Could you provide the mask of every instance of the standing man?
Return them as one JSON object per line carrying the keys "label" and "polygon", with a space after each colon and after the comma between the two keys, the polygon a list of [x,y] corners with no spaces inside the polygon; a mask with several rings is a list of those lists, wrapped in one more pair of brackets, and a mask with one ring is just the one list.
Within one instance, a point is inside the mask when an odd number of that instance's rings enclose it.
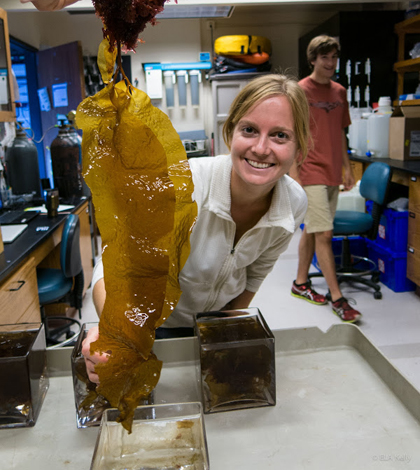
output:
{"label": "standing man", "polygon": [[314,304],[321,305],[328,303],[326,296],[319,294],[312,288],[308,274],[315,250],[322,273],[330,290],[333,312],[345,322],[352,323],[357,322],[361,316],[360,312],[352,308],[343,296],[337,281],[334,256],[332,249],[333,223],[338,199],[339,185],[343,182],[346,191],[351,189],[355,182],[348,156],[345,130],[351,123],[345,88],[332,80],[336,70],[340,47],[338,42],[334,38],[324,35],[313,38],[307,49],[307,59],[313,71],[310,75],[299,82],[306,94],[310,106],[313,146],[302,166],[294,165],[289,174],[302,185],[308,197],[308,209],[304,221],[305,225],[299,245],[299,259],[297,276],[292,286],[291,294],[295,297],[304,299]]}

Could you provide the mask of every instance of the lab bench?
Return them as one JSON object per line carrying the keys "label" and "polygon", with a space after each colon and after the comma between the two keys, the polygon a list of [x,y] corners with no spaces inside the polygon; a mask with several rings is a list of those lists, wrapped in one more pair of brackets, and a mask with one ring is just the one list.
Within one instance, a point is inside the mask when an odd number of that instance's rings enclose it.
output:
{"label": "lab bench", "polygon": [[[4,252],[0,254],[0,324],[9,324],[41,321],[38,295],[36,271],[36,267],[45,267],[60,268],[60,246],[63,227],[67,213],[58,213],[57,217],[51,218],[44,214],[40,214],[35,218],[29,221],[27,229],[17,238],[12,243],[4,245]],[[84,289],[84,294],[91,281],[93,270],[92,237],[90,209],[90,201],[85,198],[79,198],[71,211],[79,216],[80,224],[80,247],[85,280]]]}

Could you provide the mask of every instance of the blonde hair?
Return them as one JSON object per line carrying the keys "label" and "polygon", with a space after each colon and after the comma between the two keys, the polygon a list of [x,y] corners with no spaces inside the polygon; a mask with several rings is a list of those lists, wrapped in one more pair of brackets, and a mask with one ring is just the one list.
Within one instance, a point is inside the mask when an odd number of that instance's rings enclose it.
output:
{"label": "blonde hair", "polygon": [[307,59],[310,67],[313,69],[313,65],[312,62],[315,62],[319,54],[320,55],[327,54],[335,50],[339,56],[340,52],[340,45],[338,41],[334,38],[330,36],[325,35],[321,35],[312,39],[309,44],[307,48]]}
{"label": "blonde hair", "polygon": [[233,133],[237,124],[248,112],[255,105],[269,97],[274,96],[283,96],[287,98],[291,106],[294,120],[295,132],[297,144],[297,148],[301,153],[301,163],[307,155],[310,138],[309,111],[309,107],[305,93],[294,78],[281,74],[268,74],[257,78],[248,83],[239,93],[231,105],[228,117],[223,126],[223,138],[228,148],[231,148]]}

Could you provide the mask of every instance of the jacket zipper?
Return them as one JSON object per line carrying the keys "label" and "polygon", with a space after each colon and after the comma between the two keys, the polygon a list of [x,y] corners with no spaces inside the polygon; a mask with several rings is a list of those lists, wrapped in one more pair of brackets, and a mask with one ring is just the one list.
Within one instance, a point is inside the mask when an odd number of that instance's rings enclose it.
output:
{"label": "jacket zipper", "polygon": [[218,281],[216,285],[213,290],[211,295],[205,306],[204,311],[211,311],[221,289],[229,276],[231,272],[231,266],[235,259],[235,254],[237,249],[249,235],[252,230],[254,230],[255,226],[250,229],[243,235],[235,246],[233,245],[236,225],[232,222],[231,225],[233,227],[232,244],[232,248],[230,252],[230,256],[226,258]]}

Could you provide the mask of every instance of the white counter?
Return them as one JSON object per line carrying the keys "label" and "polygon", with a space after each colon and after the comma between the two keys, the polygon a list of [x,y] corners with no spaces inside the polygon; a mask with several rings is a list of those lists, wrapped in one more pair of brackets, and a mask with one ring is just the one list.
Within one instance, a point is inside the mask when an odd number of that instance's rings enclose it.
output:
{"label": "white counter", "polygon": [[[307,328],[275,331],[277,406],[204,415],[211,470],[313,469],[332,470],[376,469],[387,470],[420,468],[420,394],[365,337],[358,328],[352,325],[335,325],[326,334],[315,328]],[[99,427],[77,430],[74,404],[72,378],[69,371],[70,351],[63,350],[49,355],[51,370],[65,375],[50,377],[50,387],[35,428],[0,429],[0,468],[6,470],[50,470],[54,469],[85,470],[89,468]],[[157,341],[154,349],[158,357],[165,363],[155,397],[155,403],[198,400],[193,357],[194,339]]]}

